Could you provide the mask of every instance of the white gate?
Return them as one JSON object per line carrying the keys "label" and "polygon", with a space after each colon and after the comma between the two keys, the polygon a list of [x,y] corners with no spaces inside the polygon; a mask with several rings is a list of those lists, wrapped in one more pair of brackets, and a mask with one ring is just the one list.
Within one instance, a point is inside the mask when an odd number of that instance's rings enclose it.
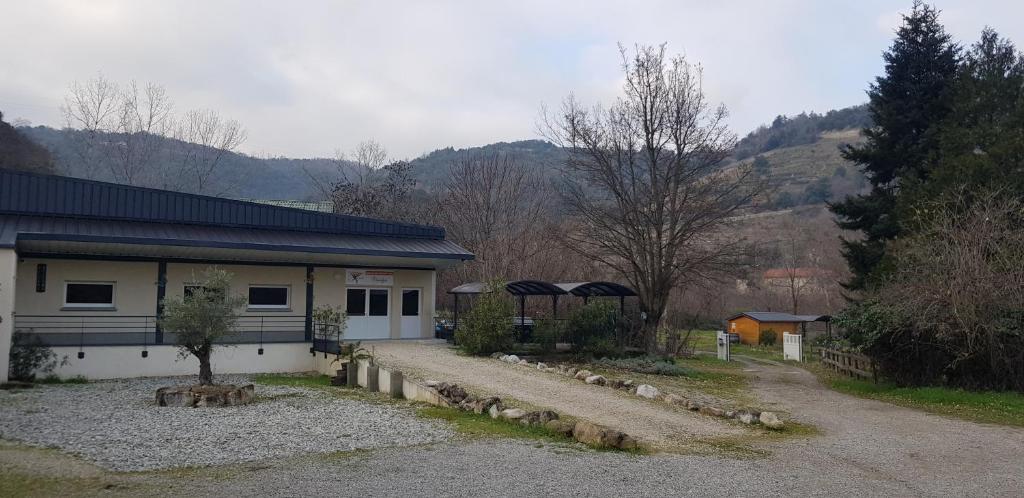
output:
{"label": "white gate", "polygon": [[784,360],[792,360],[802,362],[803,355],[802,352],[802,335],[798,334],[791,334],[787,332],[783,332],[783,346]]}

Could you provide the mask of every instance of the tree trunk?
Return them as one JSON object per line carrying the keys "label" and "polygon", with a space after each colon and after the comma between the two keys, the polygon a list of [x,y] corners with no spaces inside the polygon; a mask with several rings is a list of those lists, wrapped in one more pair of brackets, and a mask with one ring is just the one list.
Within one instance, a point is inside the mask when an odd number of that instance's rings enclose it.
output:
{"label": "tree trunk", "polygon": [[199,382],[200,385],[213,385],[213,377],[209,350],[205,350],[205,354],[197,355],[200,363]]}

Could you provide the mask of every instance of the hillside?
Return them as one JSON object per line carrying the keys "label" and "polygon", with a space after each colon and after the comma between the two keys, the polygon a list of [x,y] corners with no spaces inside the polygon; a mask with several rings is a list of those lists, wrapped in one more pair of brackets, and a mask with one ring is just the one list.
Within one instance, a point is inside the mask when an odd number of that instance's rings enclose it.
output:
{"label": "hillside", "polygon": [[[774,209],[824,202],[860,191],[865,183],[863,177],[839,156],[839,146],[859,142],[861,138],[855,126],[863,125],[865,113],[864,105],[829,112],[823,115],[802,113],[794,117],[778,116],[771,124],[759,127],[739,141],[734,157],[727,166],[752,163],[773,188],[759,204],[758,209]],[[320,197],[309,177],[334,178],[337,174],[335,160],[327,158],[263,158],[228,152],[223,158],[210,190],[221,196],[258,199],[313,200]],[[494,155],[515,157],[525,167],[537,170],[544,177],[555,178],[566,157],[565,151],[548,142],[537,140],[526,140],[459,149],[448,147],[436,150],[410,161],[415,178],[423,190],[432,190],[449,178],[452,165],[467,158]],[[17,128],[27,137],[49,150],[60,174],[110,181],[114,178],[100,153],[91,171],[84,167],[73,142],[77,133],[40,126]],[[158,166],[173,172],[181,156],[197,145],[173,141],[156,159]],[[108,136],[101,141],[106,145],[118,143],[122,137]],[[157,180],[146,186],[163,187]]]}

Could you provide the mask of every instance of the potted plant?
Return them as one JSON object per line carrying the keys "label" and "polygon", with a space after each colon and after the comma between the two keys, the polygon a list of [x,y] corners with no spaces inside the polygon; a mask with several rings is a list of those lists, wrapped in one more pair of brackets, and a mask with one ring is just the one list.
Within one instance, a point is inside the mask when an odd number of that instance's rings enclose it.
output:
{"label": "potted plant", "polygon": [[342,363],[346,376],[346,384],[351,387],[357,385],[358,361],[364,359],[368,359],[372,364],[373,360],[373,353],[362,347],[360,341],[341,344],[338,360],[344,357],[346,362]]}

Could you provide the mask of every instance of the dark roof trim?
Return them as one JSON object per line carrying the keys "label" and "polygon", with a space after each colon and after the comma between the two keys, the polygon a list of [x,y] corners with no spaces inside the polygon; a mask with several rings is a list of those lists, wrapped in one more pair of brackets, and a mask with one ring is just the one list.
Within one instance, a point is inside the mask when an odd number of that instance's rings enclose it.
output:
{"label": "dark roof trim", "polygon": [[[570,294],[581,297],[600,297],[611,296],[622,297],[637,296],[633,290],[623,285],[610,282],[587,282],[552,284],[544,281],[528,280],[522,280],[506,283],[506,291],[513,295],[521,296],[532,295],[561,295]],[[480,294],[486,290],[486,284],[479,282],[470,282],[455,287],[448,291],[449,294]]]}
{"label": "dark roof trim", "polygon": [[437,253],[372,249],[357,249],[327,246],[306,246],[275,244],[267,244],[202,240],[165,239],[155,238],[104,236],[71,234],[23,233],[18,235],[18,240],[56,241],[151,245],[215,248],[310,253],[379,256],[463,260],[472,259],[471,255],[447,253]]}
{"label": "dark roof trim", "polygon": [[727,322],[742,317],[746,317],[756,321],[764,323],[793,322],[797,323],[822,321],[827,322],[831,320],[831,316],[827,315],[796,315],[788,313],[776,312],[741,312],[727,318]]}
{"label": "dark roof trim", "polygon": [[315,268],[362,269],[406,270],[436,270],[429,266],[380,265],[365,265],[343,264],[313,263],[302,262],[298,263],[280,261],[260,261],[173,257],[125,256],[104,255],[19,252],[17,257],[28,259],[48,259],[102,261],[131,262],[163,262],[179,264],[196,264],[233,266],[231,265],[305,268],[311,266]]}
{"label": "dark roof trim", "polygon": [[97,219],[138,221],[300,231],[358,235],[435,239],[445,239],[444,228],[333,214],[206,196],[50,175],[45,175],[0,169],[0,213],[39,215]]}

